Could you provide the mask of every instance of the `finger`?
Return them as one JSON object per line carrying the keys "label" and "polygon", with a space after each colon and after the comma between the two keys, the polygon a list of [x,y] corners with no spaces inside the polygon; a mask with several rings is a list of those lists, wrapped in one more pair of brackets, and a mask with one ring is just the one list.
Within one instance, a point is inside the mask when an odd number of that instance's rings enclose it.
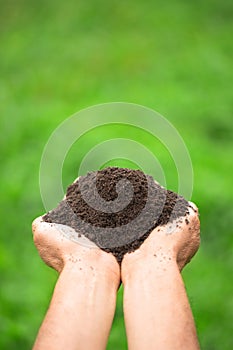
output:
{"label": "finger", "polygon": [[55,223],[48,223],[43,220],[43,216],[40,216],[33,221],[32,225],[32,229],[34,237],[37,235],[41,235],[42,234],[45,236],[51,237],[53,236],[60,240],[64,241],[64,239],[71,241],[83,246],[90,248],[97,248],[97,245],[82,234],[78,232],[71,227],[67,225]]}
{"label": "finger", "polygon": [[34,235],[37,233],[41,233],[45,234],[49,233],[50,235],[53,234],[60,234],[60,231],[57,226],[59,224],[45,222],[43,219],[43,216],[40,216],[33,221],[32,226],[32,231]]}
{"label": "finger", "polygon": [[194,203],[190,201],[187,203],[189,203],[188,210],[189,210],[189,214],[194,214],[192,213],[198,214],[198,208],[195,203]]}
{"label": "finger", "polygon": [[43,230],[43,224],[47,224],[43,221],[42,216],[41,216],[39,217],[38,217],[35,219],[34,220],[32,223],[32,230],[33,234],[34,234],[39,231],[41,231],[42,228]]}
{"label": "finger", "polygon": [[57,240],[61,240],[62,238],[62,236],[59,230],[57,229],[56,224],[52,223],[48,223],[43,220],[43,216],[40,216],[33,221],[32,226],[33,237],[35,242],[40,242],[41,240],[46,241],[50,240],[53,237],[57,238],[55,239]]}

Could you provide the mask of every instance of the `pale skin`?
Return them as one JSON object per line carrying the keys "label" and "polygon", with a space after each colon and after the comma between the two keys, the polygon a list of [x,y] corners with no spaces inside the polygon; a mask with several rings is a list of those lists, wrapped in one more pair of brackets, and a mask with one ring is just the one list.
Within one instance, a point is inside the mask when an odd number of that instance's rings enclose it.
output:
{"label": "pale skin", "polygon": [[190,208],[186,223],[185,219],[179,220],[175,226],[174,232],[167,234],[167,226],[156,228],[149,236],[138,250],[130,254],[126,254],[123,260],[121,270],[121,276],[124,287],[124,313],[128,345],[129,350],[145,350],[149,349],[166,350],[194,350],[199,349],[198,339],[191,309],[189,304],[184,285],[180,272],[186,264],[196,252],[199,246],[200,241],[199,232],[199,221],[197,213],[197,208],[193,205],[194,209]]}
{"label": "pale skin", "polygon": [[66,238],[54,227],[49,224],[42,222],[40,217],[33,222],[34,241],[41,257],[46,264],[52,267],[60,273],[49,308],[40,329],[33,348],[35,350],[60,350],[65,349],[74,350],[76,349],[81,350],[92,349],[100,350],[105,349],[115,310],[117,292],[120,282],[120,268],[115,258],[111,255],[99,249],[85,247],[73,242]]}
{"label": "pale skin", "polygon": [[120,268],[114,256],[97,248],[90,248],[82,246],[66,238],[53,226],[43,222],[40,217],[33,222],[34,241],[41,257],[45,263],[58,271],[60,275],[55,288],[51,303],[40,329],[33,350],[52,349],[60,350],[64,348],[78,350],[87,349],[94,350],[105,349],[110,331],[115,310],[117,292],[121,281],[124,285],[124,309],[125,323],[129,350],[145,349],[168,350],[184,349],[195,350],[199,348],[194,321],[180,272],[185,265],[197,251],[200,243],[199,231],[199,222],[197,209],[193,204],[186,218],[188,222],[184,218],[175,224],[171,234],[169,226],[155,228],[137,251],[125,255]]}

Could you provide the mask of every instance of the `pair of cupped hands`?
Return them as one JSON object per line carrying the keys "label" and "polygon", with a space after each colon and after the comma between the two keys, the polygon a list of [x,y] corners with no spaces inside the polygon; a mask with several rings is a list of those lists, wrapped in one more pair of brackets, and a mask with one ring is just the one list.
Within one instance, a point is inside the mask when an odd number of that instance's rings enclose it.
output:
{"label": "pair of cupped hands", "polygon": [[170,223],[166,225],[157,227],[154,229],[139,248],[133,252],[125,254],[120,267],[116,259],[111,253],[107,253],[99,248],[91,248],[75,242],[65,237],[57,227],[43,221],[42,216],[33,221],[32,227],[34,242],[40,256],[45,263],[56,270],[60,273],[64,270],[69,269],[77,269],[83,273],[87,273],[94,269],[97,274],[105,275],[119,286],[121,282],[125,283],[128,278],[133,278],[135,272],[139,269],[148,269],[159,268],[165,272],[167,264],[173,264],[181,271],[198,250],[200,242],[200,224],[197,206],[189,201],[188,214],[175,220],[172,224],[172,231]]}

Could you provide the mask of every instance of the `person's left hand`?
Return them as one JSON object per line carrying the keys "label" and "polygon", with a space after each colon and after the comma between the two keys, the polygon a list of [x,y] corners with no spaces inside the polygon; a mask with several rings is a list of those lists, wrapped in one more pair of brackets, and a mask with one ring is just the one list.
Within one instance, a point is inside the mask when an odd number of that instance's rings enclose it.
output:
{"label": "person's left hand", "polygon": [[198,209],[194,203],[189,202],[188,213],[183,217],[178,218],[171,223],[161,226],[157,226],[144,241],[140,247],[133,252],[125,254],[121,266],[121,278],[123,282],[130,276],[134,275],[134,272],[141,268],[149,269],[147,268],[153,269],[153,266],[164,265],[173,263],[178,266],[180,272],[184,267],[192,258],[198,250],[200,243],[200,223],[198,213]]}

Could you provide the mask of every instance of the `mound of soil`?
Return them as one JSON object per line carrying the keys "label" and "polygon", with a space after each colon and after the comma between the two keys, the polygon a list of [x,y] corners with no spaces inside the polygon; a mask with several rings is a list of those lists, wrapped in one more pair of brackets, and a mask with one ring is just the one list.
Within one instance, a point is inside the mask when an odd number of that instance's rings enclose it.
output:
{"label": "mound of soil", "polygon": [[61,201],[57,207],[43,216],[43,220],[47,222],[67,225],[71,227],[79,234],[83,234],[89,239],[102,249],[113,254],[116,258],[118,262],[121,262],[125,253],[133,251],[139,247],[155,227],[164,225],[179,217],[185,216],[188,212],[189,203],[181,196],[160,186],[151,176],[145,174],[141,171],[115,167],[109,167],[99,171],[90,172],[86,175],[81,177],[68,187],[65,199]]}

